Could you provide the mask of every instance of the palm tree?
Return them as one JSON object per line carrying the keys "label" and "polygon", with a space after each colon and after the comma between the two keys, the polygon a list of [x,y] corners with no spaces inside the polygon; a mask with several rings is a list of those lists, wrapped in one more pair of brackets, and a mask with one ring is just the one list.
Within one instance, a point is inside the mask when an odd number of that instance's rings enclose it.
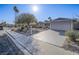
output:
{"label": "palm tree", "polygon": [[52,18],[50,17],[47,18],[50,20],[52,20]]}
{"label": "palm tree", "polygon": [[51,30],[51,25],[52,19],[53,18],[49,17],[48,18],[50,22],[50,28]]}
{"label": "palm tree", "polygon": [[19,12],[18,8],[15,6],[14,5],[13,9],[15,13],[15,23],[17,20],[16,19],[17,15]]}
{"label": "palm tree", "polygon": [[16,13],[19,13],[19,11],[15,5],[13,8]]}

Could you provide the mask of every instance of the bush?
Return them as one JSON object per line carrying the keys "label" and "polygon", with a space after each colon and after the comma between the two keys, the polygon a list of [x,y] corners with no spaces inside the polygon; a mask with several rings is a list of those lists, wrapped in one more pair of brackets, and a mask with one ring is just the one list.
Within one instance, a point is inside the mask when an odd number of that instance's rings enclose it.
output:
{"label": "bush", "polygon": [[76,32],[74,31],[69,31],[65,33],[66,37],[67,35],[69,39],[70,40],[74,42],[76,42],[76,40],[78,36]]}

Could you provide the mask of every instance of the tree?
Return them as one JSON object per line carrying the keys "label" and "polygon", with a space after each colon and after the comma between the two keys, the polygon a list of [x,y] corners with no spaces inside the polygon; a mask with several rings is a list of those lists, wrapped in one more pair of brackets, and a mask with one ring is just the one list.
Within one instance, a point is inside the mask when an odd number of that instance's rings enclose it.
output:
{"label": "tree", "polygon": [[33,14],[25,13],[21,13],[23,14],[17,15],[19,16],[15,19],[18,20],[14,23],[25,25],[29,26],[36,23],[37,21],[37,20]]}
{"label": "tree", "polygon": [[47,18],[51,21],[52,21],[52,18],[50,17]]}
{"label": "tree", "polygon": [[15,5],[13,8],[16,13],[19,13],[19,11],[17,7]]}

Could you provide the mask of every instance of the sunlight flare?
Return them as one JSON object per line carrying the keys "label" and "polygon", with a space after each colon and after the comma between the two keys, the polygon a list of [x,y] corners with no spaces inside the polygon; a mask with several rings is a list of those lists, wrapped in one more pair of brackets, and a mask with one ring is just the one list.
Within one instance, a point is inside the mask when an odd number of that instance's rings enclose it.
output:
{"label": "sunlight flare", "polygon": [[38,11],[38,6],[37,5],[33,5],[32,8],[33,11],[36,12]]}

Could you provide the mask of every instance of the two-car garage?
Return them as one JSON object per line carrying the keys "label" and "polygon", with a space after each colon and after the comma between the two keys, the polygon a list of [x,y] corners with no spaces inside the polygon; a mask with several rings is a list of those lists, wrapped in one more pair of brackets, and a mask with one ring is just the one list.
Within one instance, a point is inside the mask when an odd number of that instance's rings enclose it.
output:
{"label": "two-car garage", "polygon": [[61,30],[65,31],[73,29],[73,24],[72,20],[55,20],[51,22],[51,29],[56,30]]}

